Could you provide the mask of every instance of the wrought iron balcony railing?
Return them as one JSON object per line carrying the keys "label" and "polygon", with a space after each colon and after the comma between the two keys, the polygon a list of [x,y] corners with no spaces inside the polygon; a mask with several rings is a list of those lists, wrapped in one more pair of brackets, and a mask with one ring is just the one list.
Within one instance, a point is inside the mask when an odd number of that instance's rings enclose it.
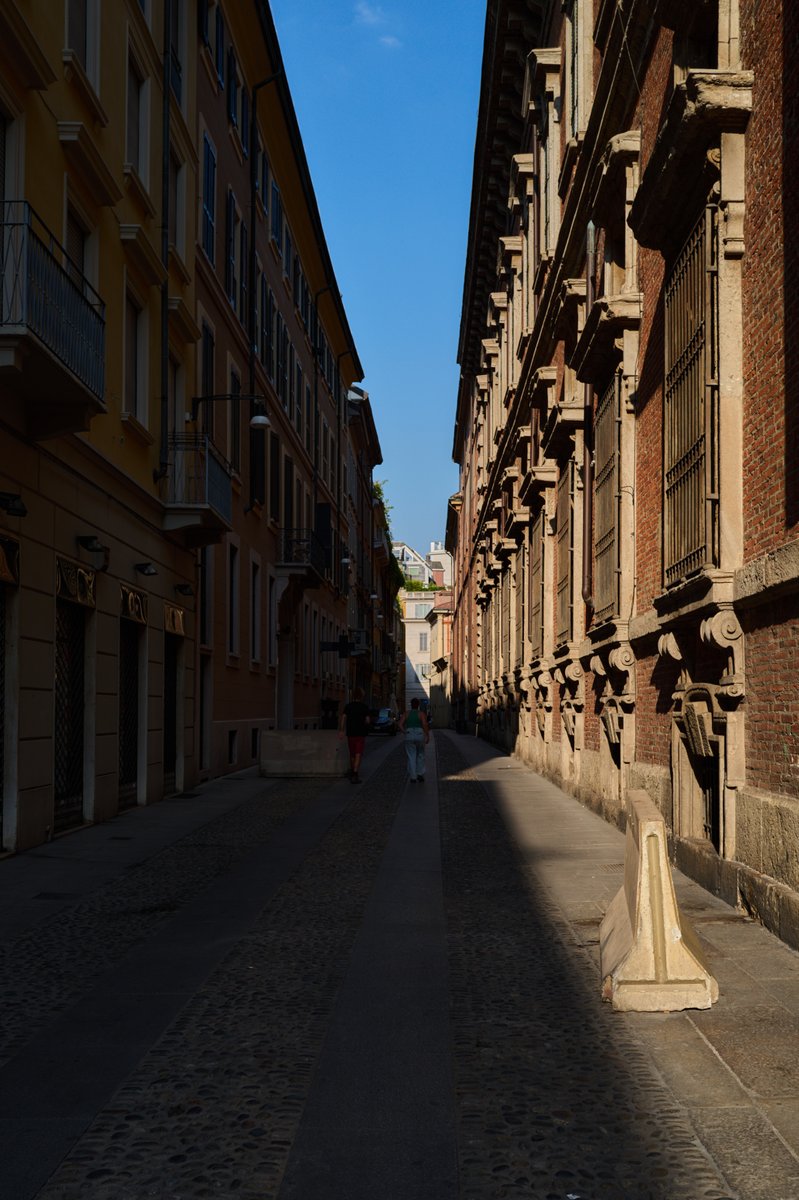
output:
{"label": "wrought iron balcony railing", "polygon": [[232,524],[232,484],[230,467],[205,434],[172,434],[169,443],[169,468],[161,483],[163,503],[170,508],[209,510],[228,526]]}
{"label": "wrought iron balcony railing", "polygon": [[105,310],[103,301],[27,202],[7,201],[0,205],[2,220],[0,254],[0,337],[15,336],[22,338],[34,335],[98,400],[102,400],[104,388]]}
{"label": "wrought iron balcony railing", "polygon": [[325,555],[324,548],[318,538],[313,531],[308,529],[287,528],[282,530],[281,543],[281,565],[299,567],[310,567],[320,576],[324,576],[325,570]]}

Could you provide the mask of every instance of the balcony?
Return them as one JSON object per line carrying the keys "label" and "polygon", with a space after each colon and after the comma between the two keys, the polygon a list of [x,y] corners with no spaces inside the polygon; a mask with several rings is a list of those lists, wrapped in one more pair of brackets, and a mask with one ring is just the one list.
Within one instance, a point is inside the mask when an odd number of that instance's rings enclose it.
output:
{"label": "balcony", "polygon": [[276,567],[283,572],[292,575],[307,576],[310,583],[321,583],[325,576],[325,552],[322,543],[313,531],[309,529],[286,528],[281,531],[280,557]]}
{"label": "balcony", "polygon": [[88,429],[92,418],[107,411],[103,402],[105,338],[104,303],[26,201],[10,201],[2,204],[2,240],[0,252],[0,372],[8,394],[19,404],[19,421],[30,438],[43,439]]}
{"label": "balcony", "polygon": [[171,435],[169,446],[169,461],[167,473],[161,483],[161,498],[166,510],[163,526],[164,531],[180,533],[188,546],[206,545],[219,540],[221,536],[232,528],[232,487],[230,467],[205,434]]}

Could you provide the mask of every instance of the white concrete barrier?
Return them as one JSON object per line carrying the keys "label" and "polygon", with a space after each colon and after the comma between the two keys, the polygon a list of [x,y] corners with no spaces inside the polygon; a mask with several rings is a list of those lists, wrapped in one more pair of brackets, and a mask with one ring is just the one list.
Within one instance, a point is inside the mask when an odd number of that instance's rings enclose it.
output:
{"label": "white concrete barrier", "polygon": [[613,899],[600,926],[600,946],[603,999],[610,1000],[615,1009],[626,1011],[674,1011],[690,1008],[709,1008],[718,998],[718,984],[706,967],[696,934],[678,907],[668,858],[665,822],[658,808],[644,790],[630,790],[627,795],[627,827],[623,886]]}
{"label": "white concrete barrier", "polygon": [[349,754],[346,740],[340,740],[336,730],[281,731],[261,731],[259,760],[261,776],[290,777],[328,777],[343,776],[349,765]]}

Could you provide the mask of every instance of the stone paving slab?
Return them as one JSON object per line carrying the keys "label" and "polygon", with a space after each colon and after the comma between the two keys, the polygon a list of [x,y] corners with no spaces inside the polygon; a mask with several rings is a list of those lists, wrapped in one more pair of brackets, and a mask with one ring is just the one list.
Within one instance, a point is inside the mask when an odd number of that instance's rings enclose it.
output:
{"label": "stone paving slab", "polygon": [[[633,1035],[732,1192],[744,1200],[793,1200],[799,1199],[799,1131],[794,1104],[799,1100],[799,1026],[795,1023],[799,998],[799,955],[751,920],[676,871],[674,877],[678,901],[690,915],[720,986],[720,1001],[709,1010],[669,1014],[613,1014],[613,1024]],[[526,781],[499,772],[496,751],[477,740],[458,738],[452,741],[466,758],[513,841],[521,847],[520,859],[533,887],[540,887],[548,902],[556,907],[568,943],[581,950],[591,965],[589,1003],[594,1006],[599,992],[598,938],[592,936],[587,908],[593,900],[603,912],[620,884],[620,876],[597,869],[599,864],[623,860],[624,836],[545,779],[528,770]],[[596,846],[595,864],[587,861],[581,851],[588,840]],[[787,1105],[781,1112],[772,1106],[778,1098]]]}

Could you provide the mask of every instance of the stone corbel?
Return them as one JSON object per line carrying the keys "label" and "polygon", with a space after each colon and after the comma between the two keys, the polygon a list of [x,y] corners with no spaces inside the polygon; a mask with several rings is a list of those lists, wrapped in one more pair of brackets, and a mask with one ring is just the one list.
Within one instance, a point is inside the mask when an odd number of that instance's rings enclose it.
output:
{"label": "stone corbel", "polygon": [[585,305],[587,290],[586,279],[579,277],[564,279],[561,286],[558,305],[555,318],[555,326],[556,332],[562,331],[564,326],[574,321],[579,328],[580,322],[579,315],[581,310]]}
{"label": "stone corbel", "polygon": [[673,632],[668,632],[661,635],[658,639],[658,652],[660,657],[668,657],[679,663],[683,663],[683,656],[675,636]]}
{"label": "stone corbel", "polygon": [[581,382],[595,382],[614,368],[624,354],[624,335],[626,331],[637,331],[640,325],[643,307],[643,294],[632,292],[609,296],[603,296],[596,300],[592,307],[571,357],[570,364]]}
{"label": "stone corbel", "polygon": [[737,616],[732,608],[724,608],[701,621],[700,636],[705,644],[720,650],[727,655],[727,669],[720,680],[719,698],[737,704],[744,698],[745,665],[744,658],[745,639]]}
{"label": "stone corbel", "polygon": [[742,259],[745,250],[744,231],[745,201],[729,201],[720,203],[723,220],[721,237],[723,256],[727,259]]}

